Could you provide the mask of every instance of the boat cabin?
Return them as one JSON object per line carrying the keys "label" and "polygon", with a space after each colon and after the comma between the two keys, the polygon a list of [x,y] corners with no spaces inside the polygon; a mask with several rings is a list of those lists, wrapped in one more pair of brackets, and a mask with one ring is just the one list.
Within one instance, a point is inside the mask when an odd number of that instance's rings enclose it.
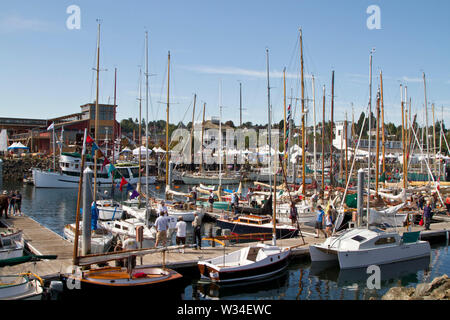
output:
{"label": "boat cabin", "polygon": [[245,215],[241,215],[233,219],[235,223],[236,222],[249,224],[260,225],[270,223],[272,222],[272,218],[269,216],[246,215]]}

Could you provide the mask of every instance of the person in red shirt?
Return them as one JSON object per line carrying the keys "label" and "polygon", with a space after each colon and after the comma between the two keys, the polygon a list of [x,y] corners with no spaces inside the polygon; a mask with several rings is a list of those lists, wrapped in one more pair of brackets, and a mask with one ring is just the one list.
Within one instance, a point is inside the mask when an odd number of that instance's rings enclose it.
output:
{"label": "person in red shirt", "polygon": [[450,195],[448,196],[447,197],[445,203],[447,211],[447,215],[450,216]]}

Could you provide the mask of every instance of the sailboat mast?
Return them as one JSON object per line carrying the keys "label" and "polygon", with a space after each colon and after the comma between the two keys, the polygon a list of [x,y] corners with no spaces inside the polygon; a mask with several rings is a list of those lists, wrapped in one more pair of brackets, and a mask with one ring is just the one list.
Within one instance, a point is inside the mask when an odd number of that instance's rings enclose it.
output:
{"label": "sailboat mast", "polygon": [[166,118],[166,173],[165,178],[166,186],[170,184],[168,180],[169,164],[169,97],[170,93],[169,89],[170,83],[170,50],[168,53],[168,70],[167,91],[167,97]]}
{"label": "sailboat mast", "polygon": [[367,227],[369,230],[370,200],[370,188],[371,170],[370,172],[371,166],[370,167],[371,161],[371,120],[372,116],[371,113],[372,91],[372,59],[373,49],[370,54],[370,61],[369,82],[369,110],[368,114],[369,118],[368,147],[368,181],[367,186],[368,184],[367,191]]}
{"label": "sailboat mast", "polygon": [[406,159],[405,150],[405,136],[404,138],[405,133],[404,129],[405,127],[404,114],[404,101],[403,90],[402,85],[400,85],[401,97],[401,105],[402,125],[402,136],[403,162],[403,188],[406,189],[406,185],[405,166]]}
{"label": "sailboat mast", "polygon": [[380,71],[380,95],[381,115],[381,120],[382,140],[382,172],[385,173],[385,139],[384,120],[384,109],[383,92],[383,88],[382,71]]}
{"label": "sailboat mast", "polygon": [[113,140],[112,146],[113,144],[112,153],[112,161],[110,162],[114,163],[115,155],[115,140],[116,132],[115,128],[116,118],[116,97],[117,79],[117,68],[115,68],[114,87],[114,122],[112,130],[112,142]]}
{"label": "sailboat mast", "polygon": [[194,166],[194,147],[193,149],[194,143],[194,123],[196,100],[196,94],[194,94],[193,110],[192,119],[192,124],[190,138],[190,143],[191,159],[191,163],[192,169]]}
{"label": "sailboat mast", "polygon": [[219,86],[219,153],[219,201],[220,199],[220,192],[222,180],[222,160],[223,162],[222,154],[223,150],[222,149],[222,132],[221,128],[222,116],[222,82],[220,79]]}
{"label": "sailboat mast", "polygon": [[[425,73],[423,72],[424,91],[424,100],[425,106],[424,104],[425,118],[426,123],[425,130],[425,135],[427,151],[427,156],[426,161],[429,167],[429,153],[430,155],[429,149],[429,145],[428,126],[428,107],[427,103],[426,86]],[[428,182],[430,178],[430,177],[429,173],[428,176]]]}
{"label": "sailboat mast", "polygon": [[204,103],[203,112],[202,126],[201,139],[201,153],[200,168],[200,172],[203,172],[203,152],[204,148],[203,145],[204,133],[205,117],[205,113],[206,103]]}
{"label": "sailboat mast", "polygon": [[322,175],[322,186],[321,190],[324,191],[324,157],[325,151],[324,147],[325,141],[325,85],[323,85],[323,110],[322,133]]}
{"label": "sailboat mast", "polygon": [[[95,115],[95,141],[98,142],[99,134],[98,136],[99,126],[99,102],[98,104],[99,96],[99,70],[100,72],[99,66],[100,44],[100,22],[98,25],[98,30],[97,53],[97,57],[96,80],[96,92]],[[94,193],[93,197],[94,203],[96,203],[97,195],[97,150],[95,151],[94,162]],[[81,174],[83,174],[82,171]]]}
{"label": "sailboat mast", "polygon": [[[138,193],[140,194],[141,192],[141,156],[142,136],[142,96],[141,92],[142,82],[142,71],[140,67],[139,72],[139,122],[139,178],[137,186],[138,188]],[[139,199],[141,199],[141,194],[140,196],[139,194]]]}
{"label": "sailboat mast", "polygon": [[305,103],[304,96],[304,70],[303,53],[302,30],[301,28],[300,31],[300,37],[301,71],[301,93],[302,115],[302,194],[306,194],[305,171],[305,167],[306,165],[305,161],[306,153],[306,145],[305,122],[305,110],[304,101]]}
{"label": "sailboat mast", "polygon": [[240,89],[240,127],[242,127],[242,84],[241,82],[239,83]]}
{"label": "sailboat mast", "polygon": [[268,166],[269,170],[269,184],[271,189],[272,187],[272,178],[270,173],[271,169],[271,148],[272,144],[271,137],[271,116],[270,97],[270,93],[269,72],[269,51],[267,47],[266,49],[267,70],[267,80],[268,100],[268,130],[269,158],[269,162]]}
{"label": "sailboat mast", "polygon": [[378,90],[377,95],[377,107],[376,112],[377,112],[376,139],[376,165],[375,170],[376,168],[375,181],[375,190],[377,197],[378,195],[379,181],[379,141],[380,121],[380,90]]}
{"label": "sailboat mast", "polygon": [[436,164],[436,142],[435,127],[435,123],[434,106],[434,102],[432,105],[432,110],[433,128],[433,149],[434,167],[434,173],[435,175],[437,171]]}
{"label": "sailboat mast", "polygon": [[149,162],[148,156],[148,152],[149,142],[148,144],[149,136],[148,132],[149,128],[148,108],[149,96],[149,85],[148,80],[149,76],[148,63],[148,33],[146,30],[145,34],[146,38],[146,74],[145,72],[146,80],[146,115],[145,119],[146,139],[146,156],[145,160],[146,164],[146,177],[145,181],[146,185],[146,220],[145,222],[148,228],[149,218],[149,211],[148,207],[149,203],[149,180],[148,182],[149,171],[148,160]]}
{"label": "sailboat mast", "polygon": [[334,127],[334,119],[333,121],[334,115],[334,69],[332,72],[332,78],[331,107],[331,116],[330,137],[330,186],[334,186],[334,179],[333,160],[333,137],[334,131],[333,133]]}
{"label": "sailboat mast", "polygon": [[283,139],[284,149],[283,147],[284,152],[284,156],[286,159],[287,153],[287,149],[289,146],[287,142],[287,140],[288,140],[286,135],[287,131],[287,127],[286,110],[286,66],[283,70],[283,98],[284,118],[284,130]]}
{"label": "sailboat mast", "polygon": [[316,171],[317,170],[316,165],[316,118],[315,99],[315,79],[313,74],[312,76],[312,84],[313,104],[313,135],[314,141],[313,140],[314,165],[314,178],[315,182],[317,180],[317,176]]}

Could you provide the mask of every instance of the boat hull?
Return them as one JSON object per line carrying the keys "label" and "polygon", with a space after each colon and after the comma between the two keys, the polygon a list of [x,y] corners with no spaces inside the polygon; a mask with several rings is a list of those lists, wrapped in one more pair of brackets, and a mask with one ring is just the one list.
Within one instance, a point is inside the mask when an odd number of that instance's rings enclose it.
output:
{"label": "boat hull", "polygon": [[209,279],[211,281],[220,283],[253,280],[264,278],[280,272],[285,269],[288,265],[289,250],[287,250],[271,255],[263,260],[247,265],[243,265],[235,267],[219,268],[214,265],[207,262],[199,262],[198,265],[201,276],[205,279]]}
{"label": "boat hull", "polygon": [[[182,275],[175,271],[170,269],[156,268],[141,268],[137,267],[133,269],[133,276],[129,278],[125,268],[115,268],[107,267],[82,278],[78,277],[72,278],[68,275],[62,275],[61,279],[64,285],[61,300],[95,298],[101,297],[101,299],[117,299],[119,294],[124,299],[139,300],[141,298],[147,299],[151,296],[157,298],[169,298],[173,300],[181,299],[181,295],[183,288],[183,281]],[[148,276],[138,278],[135,276],[140,273],[144,273]],[[106,273],[101,271],[106,269]]]}
{"label": "boat hull", "polygon": [[[200,177],[182,175],[182,180],[184,184],[204,184],[215,185],[219,185],[220,183],[219,179],[216,177],[198,176]],[[226,177],[221,179],[221,184],[224,185],[239,184],[240,180],[240,178],[226,178]]]}
{"label": "boat hull", "polygon": [[[215,224],[219,227],[223,229],[230,229],[234,233],[240,234],[257,233],[268,233],[272,234],[273,230],[272,226],[254,225],[244,224],[234,223],[234,222],[221,219],[217,219]],[[298,236],[298,229],[292,228],[282,228],[276,227],[276,238],[279,239],[294,237]]]}
{"label": "boat hull", "polygon": [[425,257],[430,255],[430,244],[426,241],[418,241],[417,243],[403,244],[399,246],[387,247],[378,249],[374,249],[351,251],[342,251],[338,252],[338,257],[340,268],[343,269],[357,268],[366,267],[372,265],[378,265],[398,262]]}
{"label": "boat hull", "polygon": [[[54,172],[44,171],[37,169],[33,169],[32,172],[33,176],[33,180],[35,187],[42,188],[78,188],[79,180],[79,176],[63,174],[58,172]],[[112,187],[112,182],[111,178],[103,178],[97,177],[97,185],[107,187]],[[139,179],[131,177],[126,179],[129,184],[136,185]],[[120,183],[120,179],[115,179],[114,184]],[[154,176],[153,179],[154,184]]]}

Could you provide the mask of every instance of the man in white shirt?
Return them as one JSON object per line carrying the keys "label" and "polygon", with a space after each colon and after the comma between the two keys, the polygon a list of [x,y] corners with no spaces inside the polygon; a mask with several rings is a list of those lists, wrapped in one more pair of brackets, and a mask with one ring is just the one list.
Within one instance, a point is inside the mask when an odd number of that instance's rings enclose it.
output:
{"label": "man in white shirt", "polygon": [[164,201],[162,201],[159,206],[158,209],[158,215],[161,216],[164,214],[168,214],[168,210],[166,206]]}
{"label": "man in white shirt", "polygon": [[196,249],[201,249],[201,220],[198,215],[196,211],[194,214],[195,217],[193,223],[192,221],[192,225],[194,228],[194,240],[196,245]]}
{"label": "man in white shirt", "polygon": [[[180,215],[178,218],[178,221],[176,225],[176,244],[179,245],[185,245],[186,241],[186,221],[185,223]],[[181,251],[180,252],[184,253],[184,248],[179,250]]]}
{"label": "man in white shirt", "polygon": [[155,220],[155,225],[157,232],[156,240],[155,245],[155,249],[161,242],[164,247],[166,245],[167,235],[168,224],[168,220],[165,213],[163,213]]}

